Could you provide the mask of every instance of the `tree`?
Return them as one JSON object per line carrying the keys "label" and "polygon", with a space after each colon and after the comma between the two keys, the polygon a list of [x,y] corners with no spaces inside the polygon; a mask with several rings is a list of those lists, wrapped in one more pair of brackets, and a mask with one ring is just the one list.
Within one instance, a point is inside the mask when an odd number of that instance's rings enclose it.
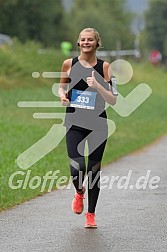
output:
{"label": "tree", "polygon": [[1,19],[0,28],[0,32],[7,34],[11,36],[17,36],[20,40],[24,42],[28,39],[30,39],[42,42],[45,46],[52,45],[59,45],[62,39],[62,22],[63,14],[62,16],[63,8],[61,0],[48,0],[44,1],[38,0],[0,0],[0,13]]}
{"label": "tree", "polygon": [[167,32],[166,34],[167,28],[167,1],[165,0],[150,0],[150,6],[148,11],[146,14],[146,28],[145,28],[147,36],[147,42],[150,49],[156,49],[160,51],[162,53],[163,57],[163,58],[167,57]]}
{"label": "tree", "polygon": [[71,42],[76,46],[76,42],[78,34],[83,28],[88,27],[93,27],[98,30],[102,38],[102,42],[105,50],[112,50],[116,49],[119,41],[123,49],[131,49],[133,45],[133,37],[130,30],[130,22],[132,17],[129,13],[125,12],[124,6],[125,2],[124,0],[107,0],[103,1],[99,0],[74,0],[73,7],[70,12],[66,16],[67,29],[66,35]]}

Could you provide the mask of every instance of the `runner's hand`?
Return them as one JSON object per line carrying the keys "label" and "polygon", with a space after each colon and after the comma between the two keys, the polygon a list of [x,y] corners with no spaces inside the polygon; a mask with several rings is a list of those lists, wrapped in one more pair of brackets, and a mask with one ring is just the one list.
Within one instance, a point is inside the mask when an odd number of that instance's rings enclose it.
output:
{"label": "runner's hand", "polygon": [[60,99],[62,106],[68,106],[69,104],[69,99],[67,99],[66,95],[62,95],[60,98]]}
{"label": "runner's hand", "polygon": [[92,76],[91,77],[87,77],[87,83],[89,87],[97,89],[99,84],[98,83],[95,78],[94,73],[94,71],[92,71]]}

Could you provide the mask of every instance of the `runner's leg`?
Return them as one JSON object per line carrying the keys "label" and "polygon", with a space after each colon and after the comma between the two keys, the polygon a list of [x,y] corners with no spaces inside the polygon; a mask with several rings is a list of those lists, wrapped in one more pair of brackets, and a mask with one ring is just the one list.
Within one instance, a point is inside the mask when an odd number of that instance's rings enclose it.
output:
{"label": "runner's leg", "polygon": [[[106,144],[107,140],[107,131],[94,131],[90,134],[92,135],[90,139],[89,137],[88,145],[91,153],[88,158],[88,166],[87,170],[88,176],[88,212],[90,213],[94,213],[95,211],[96,206],[100,190],[100,176],[101,162]],[[100,140],[96,138],[101,138],[103,142],[102,142],[92,153],[91,148]]]}

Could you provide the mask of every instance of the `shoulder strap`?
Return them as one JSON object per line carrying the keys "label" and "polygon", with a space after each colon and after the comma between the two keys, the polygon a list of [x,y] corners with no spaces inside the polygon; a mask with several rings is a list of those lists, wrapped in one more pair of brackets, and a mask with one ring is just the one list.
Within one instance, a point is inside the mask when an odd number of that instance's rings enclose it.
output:
{"label": "shoulder strap", "polygon": [[73,59],[72,57],[72,66],[78,61],[78,57],[74,57]]}
{"label": "shoulder strap", "polygon": [[97,58],[98,63],[95,67],[96,71],[98,71],[101,76],[104,77],[103,69],[103,65],[104,61],[101,59]]}

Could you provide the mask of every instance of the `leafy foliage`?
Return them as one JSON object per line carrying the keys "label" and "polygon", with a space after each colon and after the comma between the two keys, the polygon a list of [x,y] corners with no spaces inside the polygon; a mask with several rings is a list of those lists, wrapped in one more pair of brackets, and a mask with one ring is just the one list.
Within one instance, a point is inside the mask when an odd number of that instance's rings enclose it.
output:
{"label": "leafy foliage", "polygon": [[1,19],[0,28],[0,32],[7,34],[13,37],[18,37],[23,43],[27,40],[34,40],[42,43],[46,46],[60,46],[60,42],[64,40],[69,40],[75,46],[78,34],[84,27],[93,27],[98,30],[102,37],[103,45],[106,50],[116,49],[120,43],[123,49],[127,49],[131,48],[134,39],[130,31],[130,25],[131,15],[125,11],[124,5],[126,0],[107,0],[103,1],[97,0],[73,0],[73,5],[70,11],[65,11],[62,4],[62,0],[47,0],[43,1],[39,0],[0,0],[0,13]]}
{"label": "leafy foliage", "polygon": [[118,42],[122,48],[128,48],[132,45],[133,37],[130,31],[130,25],[131,15],[124,11],[124,7],[125,1],[123,0],[111,0],[113,1],[107,0],[103,1],[97,0],[90,0],[92,1],[87,0],[81,1],[83,0],[75,0],[73,6],[73,7],[66,17],[67,21],[66,21],[68,29],[67,35],[70,41],[76,44],[78,34],[83,28],[88,27],[93,27],[98,30],[101,35],[103,44],[105,50],[112,50],[116,49]]}
{"label": "leafy foliage", "polygon": [[150,7],[147,13],[146,14],[146,25],[147,41],[150,48],[157,49],[161,52],[164,57],[166,57],[167,55],[167,37],[166,33],[167,29],[167,14],[166,16],[167,10],[167,1],[165,0],[150,0]]}
{"label": "leafy foliage", "polygon": [[0,14],[1,18],[0,29],[1,33],[4,33],[9,35],[18,37],[20,40],[24,42],[29,39],[42,42],[43,44],[47,46],[59,44],[62,39],[61,35],[62,23],[62,17],[63,7],[60,0],[49,0],[45,1],[37,0],[23,0],[25,1],[19,0],[0,0]]}

